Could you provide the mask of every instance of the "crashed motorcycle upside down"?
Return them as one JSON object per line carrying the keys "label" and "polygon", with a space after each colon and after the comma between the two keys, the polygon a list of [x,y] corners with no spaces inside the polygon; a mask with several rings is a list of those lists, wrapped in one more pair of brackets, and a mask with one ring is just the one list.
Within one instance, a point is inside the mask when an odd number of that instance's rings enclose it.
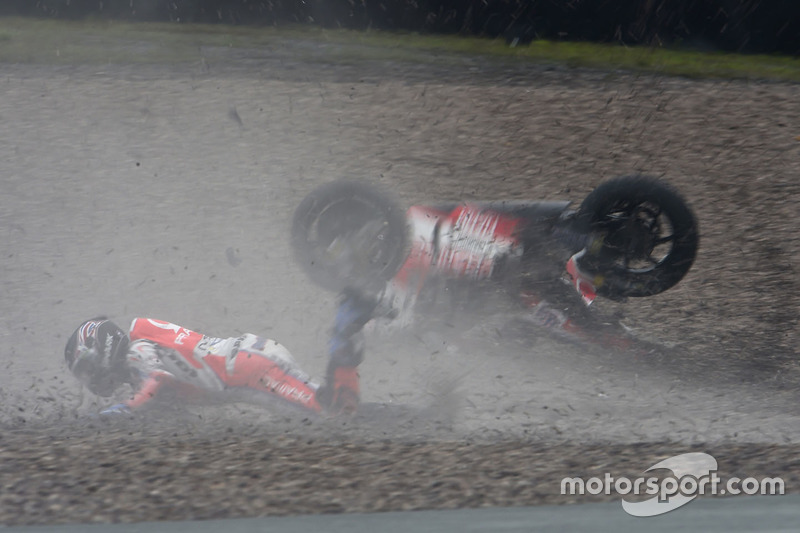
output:
{"label": "crashed motorcycle upside down", "polygon": [[687,202],[672,186],[659,179],[639,174],[615,178],[598,185],[575,210],[569,201],[459,201],[414,205],[404,211],[389,194],[364,182],[338,181],[321,185],[305,197],[294,213],[291,237],[296,258],[311,280],[326,290],[360,293],[378,302],[372,317],[408,324],[415,308],[428,307],[445,294],[455,306],[459,294],[472,293],[476,287],[510,293],[528,325],[567,340],[629,349],[634,341],[623,328],[598,328],[589,307],[599,296],[619,301],[656,295],[674,286],[687,274],[695,258],[699,242],[697,220]]}

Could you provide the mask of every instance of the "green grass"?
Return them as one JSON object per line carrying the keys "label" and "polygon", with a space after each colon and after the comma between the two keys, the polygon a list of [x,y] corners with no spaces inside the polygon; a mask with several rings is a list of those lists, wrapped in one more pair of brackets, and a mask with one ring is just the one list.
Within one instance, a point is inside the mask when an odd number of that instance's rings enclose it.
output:
{"label": "green grass", "polygon": [[16,18],[0,18],[0,63],[70,64],[187,63],[204,61],[214,57],[214,50],[223,47],[265,50],[269,53],[289,55],[299,59],[338,62],[355,62],[367,60],[382,60],[447,63],[478,55],[491,57],[494,61],[543,63],[603,69],[617,69],[701,78],[737,78],[800,81],[800,59],[775,55],[748,55],[589,43],[536,41],[530,45],[511,47],[501,40],[371,31],[326,30],[307,26],[267,27],[263,28],[216,25],[154,23],[134,23],[94,20],[78,22]]}

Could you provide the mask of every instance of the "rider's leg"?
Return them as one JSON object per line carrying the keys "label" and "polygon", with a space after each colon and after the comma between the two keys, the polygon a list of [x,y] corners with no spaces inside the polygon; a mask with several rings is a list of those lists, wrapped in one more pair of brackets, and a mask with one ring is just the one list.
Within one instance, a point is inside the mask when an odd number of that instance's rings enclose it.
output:
{"label": "rider's leg", "polygon": [[311,381],[310,377],[298,368],[289,351],[283,346],[275,341],[249,334],[237,339],[238,345],[227,357],[210,356],[205,359],[213,366],[221,366],[224,359],[224,368],[215,368],[226,386],[252,389],[282,398],[288,401],[316,411],[321,409],[315,398],[317,384]]}
{"label": "rider's leg", "polygon": [[360,390],[357,366],[362,362],[364,354],[364,342],[363,327],[372,317],[377,303],[375,299],[353,290],[348,290],[342,294],[328,347],[329,359],[324,386],[320,388],[317,395],[319,402],[331,406],[333,410],[354,411],[359,401]]}

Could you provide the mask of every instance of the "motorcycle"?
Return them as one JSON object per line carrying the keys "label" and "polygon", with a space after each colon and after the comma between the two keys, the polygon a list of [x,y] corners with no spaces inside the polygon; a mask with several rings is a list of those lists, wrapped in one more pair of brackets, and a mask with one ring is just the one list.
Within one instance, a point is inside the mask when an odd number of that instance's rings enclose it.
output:
{"label": "motorcycle", "polygon": [[[598,296],[620,301],[656,295],[673,287],[687,274],[696,256],[699,239],[697,219],[685,199],[669,183],[647,176],[631,174],[600,183],[574,210],[570,201],[453,201],[410,206],[406,211],[382,189],[364,182],[338,181],[325,184],[311,191],[297,207],[292,221],[291,242],[297,261],[314,283],[328,291],[355,291],[374,295],[382,302],[383,316],[406,316],[423,301],[435,300],[442,292],[457,294],[465,287],[495,287],[512,294],[529,310],[528,317],[535,324],[583,341],[599,337],[580,322],[588,315],[576,308],[588,308]],[[582,304],[574,306],[575,294]],[[568,296],[562,288],[570,286]],[[614,345],[620,340],[610,336]]]}

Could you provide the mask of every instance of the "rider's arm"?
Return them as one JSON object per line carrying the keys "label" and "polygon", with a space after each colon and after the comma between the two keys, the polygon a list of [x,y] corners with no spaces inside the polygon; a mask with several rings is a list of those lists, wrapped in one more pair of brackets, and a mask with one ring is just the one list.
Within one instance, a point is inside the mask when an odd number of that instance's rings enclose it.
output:
{"label": "rider's arm", "polygon": [[157,344],[147,340],[138,340],[129,346],[127,357],[127,362],[131,369],[135,391],[133,396],[123,404],[131,409],[137,409],[153,399],[164,385],[174,380],[174,376],[163,367],[157,352]]}
{"label": "rider's arm", "polygon": [[129,414],[134,410],[142,406],[155,397],[158,391],[171,377],[168,373],[162,372],[155,372],[142,381],[141,385],[130,399],[126,402],[113,405],[100,411],[100,415],[110,415]]}
{"label": "rider's arm", "polygon": [[142,406],[155,397],[160,389],[172,379],[172,375],[165,371],[153,371],[144,379],[139,387],[134,394],[125,404],[129,409],[136,409]]}

